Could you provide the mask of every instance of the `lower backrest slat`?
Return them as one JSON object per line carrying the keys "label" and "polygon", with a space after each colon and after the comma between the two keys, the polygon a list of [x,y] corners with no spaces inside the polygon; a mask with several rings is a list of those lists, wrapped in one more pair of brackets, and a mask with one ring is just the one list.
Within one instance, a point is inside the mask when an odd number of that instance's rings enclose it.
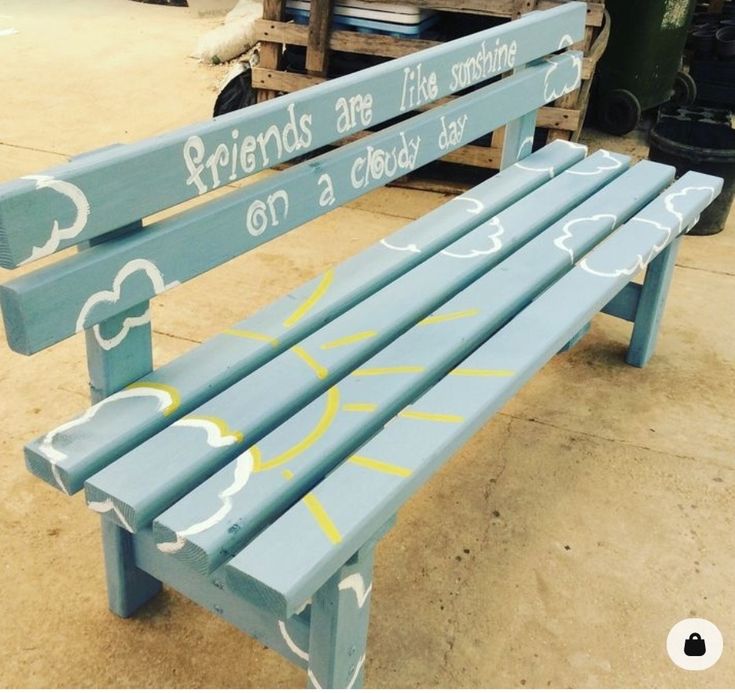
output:
{"label": "lower backrest slat", "polygon": [[[229,585],[240,594],[256,597],[275,611],[285,614],[292,613],[307,599],[367,540],[373,531],[395,513],[412,493],[579,330],[664,248],[690,227],[721,189],[720,179],[689,173],[585,257],[564,276],[456,368],[470,374],[489,369],[513,371],[514,376],[505,378],[465,377],[459,389],[451,376],[444,379],[410,406],[420,411],[451,411],[463,420],[451,427],[430,424],[399,416],[356,453],[357,457],[375,462],[370,466],[345,462],[315,488],[313,496],[341,535],[337,544],[326,537],[321,524],[316,522],[305,501],[296,504],[233,559],[226,568]],[[375,468],[380,464],[405,468],[406,475],[386,474]]]}
{"label": "lower backrest slat", "polygon": [[[592,194],[625,170],[628,160],[600,152],[581,162],[372,296],[188,415],[87,480],[86,496],[97,508],[108,508],[111,501],[116,515],[133,531],[148,525],[157,514],[221,467],[397,337]],[[227,438],[226,444],[218,435],[203,435],[203,419],[210,422],[214,419],[220,422],[221,435]],[[334,341],[341,341],[341,348],[328,348]],[[364,339],[346,340],[356,335],[366,335]]]}
{"label": "lower backrest slat", "polygon": [[418,168],[561,95],[576,90],[581,78],[581,54],[572,51],[544,60],[512,76],[355,142],[313,159],[209,203],[154,224],[131,236],[115,239],[0,286],[0,301],[9,345],[19,353],[32,354],[182,283],[368,192]]}
{"label": "lower backrest slat", "polygon": [[115,396],[102,406],[82,413],[71,421],[26,445],[26,457],[30,470],[44,480],[71,493],[77,492],[87,477],[250,373],[333,319],[477,226],[583,158],[585,148],[556,141],[529,157],[524,162],[501,173],[405,227],[271,305],[152,373],[125,393]]}

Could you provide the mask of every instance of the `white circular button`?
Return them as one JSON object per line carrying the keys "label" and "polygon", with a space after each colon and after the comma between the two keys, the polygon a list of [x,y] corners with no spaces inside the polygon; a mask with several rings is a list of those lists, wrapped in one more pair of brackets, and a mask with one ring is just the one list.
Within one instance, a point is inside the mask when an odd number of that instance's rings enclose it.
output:
{"label": "white circular button", "polygon": [[693,671],[702,671],[710,668],[719,660],[723,650],[723,638],[718,628],[708,620],[699,618],[691,618],[680,621],[670,631],[667,638],[667,652],[674,664],[683,669]]}

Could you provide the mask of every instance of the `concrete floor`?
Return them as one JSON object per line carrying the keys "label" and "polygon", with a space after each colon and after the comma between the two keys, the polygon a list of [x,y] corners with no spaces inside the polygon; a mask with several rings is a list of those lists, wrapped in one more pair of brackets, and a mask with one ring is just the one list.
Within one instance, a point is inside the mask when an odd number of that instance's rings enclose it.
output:
{"label": "concrete floor", "polygon": [[[735,352],[735,218],[722,235],[685,239],[657,354],[648,368],[639,372],[622,362],[629,327],[608,317],[598,317],[589,336],[573,352],[556,358],[407,505],[378,551],[367,674],[372,687],[571,687],[622,686],[721,687],[735,683],[734,528],[733,524]],[[81,497],[65,498],[24,471],[21,444],[65,421],[86,405],[83,339],[78,336],[29,359],[0,346],[0,531],[4,548],[0,574],[0,685],[18,687],[301,687],[303,672],[169,589],[133,620],[117,620],[106,609],[97,518],[85,509]],[[223,69],[205,67],[186,57],[199,35],[217,21],[196,18],[186,10],[115,0],[0,0],[0,28],[15,27],[19,33],[0,37],[0,180],[30,174],[97,146],[130,141],[208,117]],[[154,301],[155,359],[160,364],[445,200],[441,195],[393,189],[374,193]],[[710,671],[692,674],[676,669],[667,658],[664,639],[673,623],[693,615],[713,620],[724,634],[725,653]]]}

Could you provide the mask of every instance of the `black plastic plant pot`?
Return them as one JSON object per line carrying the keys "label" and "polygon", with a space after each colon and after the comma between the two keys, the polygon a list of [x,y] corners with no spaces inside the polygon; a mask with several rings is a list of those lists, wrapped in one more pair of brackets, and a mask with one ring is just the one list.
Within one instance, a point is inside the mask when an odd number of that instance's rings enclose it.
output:
{"label": "black plastic plant pot", "polygon": [[715,49],[717,29],[715,26],[707,27],[698,29],[693,32],[690,39],[690,44],[699,57],[708,57],[713,55]]}
{"label": "black plastic plant pot", "polygon": [[731,59],[735,58],[735,26],[725,26],[717,31],[716,38],[716,49],[719,57],[725,59]]}
{"label": "black plastic plant pot", "polygon": [[663,107],[660,113],[658,121],[650,132],[650,160],[674,166],[679,176],[689,170],[693,170],[724,178],[723,192],[704,213],[690,235],[711,235],[721,232],[724,228],[735,197],[735,130],[731,127],[732,112],[720,109]]}

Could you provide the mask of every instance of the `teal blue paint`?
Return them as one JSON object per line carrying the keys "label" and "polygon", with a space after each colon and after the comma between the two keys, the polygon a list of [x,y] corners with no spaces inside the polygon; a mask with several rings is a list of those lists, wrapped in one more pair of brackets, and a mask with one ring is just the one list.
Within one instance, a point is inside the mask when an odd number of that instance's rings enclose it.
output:
{"label": "teal blue paint", "polygon": [[197,604],[232,624],[244,633],[257,639],[266,646],[276,651],[296,666],[305,669],[308,661],[303,655],[308,655],[309,643],[309,630],[308,609],[289,618],[281,617],[272,613],[261,604],[255,603],[234,594],[227,584],[222,570],[206,577],[186,569],[157,550],[149,532],[144,531],[133,536],[135,558],[140,568],[193,601]]}
{"label": "teal blue paint", "polygon": [[160,581],[137,566],[132,534],[102,516],[101,521],[102,539],[109,609],[118,616],[125,618],[132,616],[137,610],[160,592],[162,585]]}
{"label": "teal blue paint", "polygon": [[662,252],[650,265],[647,270],[635,316],[630,345],[626,360],[629,365],[641,368],[647,364],[655,350],[669,289],[673,275],[677,254],[681,239],[679,238]]}
{"label": "teal blue paint", "polygon": [[[141,321],[140,316],[148,316],[148,301],[141,305],[104,321],[92,329],[86,330],[85,337],[91,399],[93,404],[99,402],[152,370],[152,335],[149,318]],[[132,535],[118,525],[103,516],[101,520],[101,534],[104,558],[108,604],[111,611],[122,618],[130,617],[142,606],[159,593],[162,587],[162,583],[136,566]],[[91,240],[90,246],[102,241],[104,237]],[[111,234],[125,233],[127,228]],[[140,222],[136,222],[132,227],[140,227]]]}
{"label": "teal blue paint", "polygon": [[685,228],[695,221],[721,189],[721,179],[690,173],[635,216],[651,220],[671,229],[666,233],[643,221],[631,220],[581,259],[560,279],[457,367],[471,371],[482,369],[508,369],[516,375],[503,378],[461,377],[448,376],[410,405],[413,410],[454,412],[464,420],[454,426],[426,426],[423,422],[397,417],[357,452],[364,457],[399,464],[411,470],[409,477],[381,474],[354,464],[343,463],[313,490],[341,533],[342,541],[336,545],[328,542],[302,502],[296,504],[253,540],[225,569],[230,586],[239,594],[247,595],[255,591],[272,609],[291,614],[298,603],[331,576],[357,548],[364,544],[384,518],[394,514],[423,483],[590,319],[624,289],[640,258],[650,261],[678,236],[677,222],[665,208],[664,199],[689,187],[711,189],[691,192],[678,199],[677,209],[681,214]]}
{"label": "teal blue paint", "polygon": [[[323,297],[302,320],[291,326],[285,325],[289,318],[312,294],[322,280],[313,280],[254,316],[235,325],[234,329],[267,335],[278,340],[277,345],[227,334],[216,337],[146,377],[145,381],[173,386],[179,394],[181,404],[175,411],[163,415],[153,398],[130,398],[117,400],[113,406],[106,405],[85,425],[81,435],[66,434],[56,447],[66,456],[61,467],[69,492],[76,492],[88,476],[226,388],[231,386],[323,325],[331,321],[404,273],[423,262],[522,197],[519,192],[532,193],[554,173],[560,173],[582,157],[581,151],[560,143],[555,143],[529,157],[523,165],[510,168],[395,233],[335,268],[331,285]],[[57,485],[54,469],[44,447],[44,436],[26,445],[26,457],[30,470],[53,485]]]}
{"label": "teal blue paint", "polygon": [[[0,186],[0,266],[8,268],[81,242],[300,155],[435,100],[558,50],[568,34],[576,43],[584,37],[585,3],[576,2],[480,32],[255,106],[130,145],[101,150],[45,172],[42,177],[28,177]],[[479,69],[467,71],[462,63],[477,57]],[[57,246],[50,245],[53,222],[57,222]]]}
{"label": "teal blue paint", "polygon": [[640,299],[641,285],[635,282],[630,282],[627,286],[618,293],[601,311],[614,317],[632,322],[634,321]]}
{"label": "teal blue paint", "polygon": [[310,688],[362,688],[364,681],[366,652],[371,594],[373,587],[373,570],[374,548],[370,543],[363,547],[314,594],[311,610],[310,642],[309,647],[310,659],[307,675],[307,683]]}
{"label": "teal blue paint", "polygon": [[[185,417],[89,478],[85,485],[87,501],[98,503],[114,502],[116,518],[134,531],[149,524],[158,513],[228,462],[328,388],[456,294],[626,169],[629,158],[599,153],[575,165],[539,189],[479,227],[300,342],[298,346],[319,363],[324,372],[318,375],[293,351],[286,352],[215,397]],[[226,420],[229,430],[242,432],[244,439],[212,442],[195,419],[198,415]],[[372,337],[335,349],[321,348],[345,336],[370,332]],[[57,468],[63,476],[67,470],[62,462]],[[138,482],[142,474],[147,481],[143,486]],[[75,481],[66,474],[69,486]]]}
{"label": "teal blue paint", "polygon": [[[673,169],[643,162],[599,192],[442,306],[437,315],[466,315],[458,319],[415,326],[338,383],[342,407],[329,428],[312,446],[284,466],[254,474],[238,489],[244,459],[238,459],[207,479],[154,520],[154,535],[160,547],[198,570],[208,573],[243,548],[255,535],[301,497],[333,467],[373,435],[393,417],[481,343],[571,266],[568,252],[583,253],[610,233],[617,224],[606,217],[593,219],[602,209],[624,222],[673,180]],[[330,401],[324,394],[259,442],[257,457],[264,461],[277,458],[278,454],[304,440]],[[368,377],[362,372],[399,364],[421,364],[423,371]],[[354,412],[345,407],[352,402],[373,404],[373,411]],[[287,481],[279,473],[286,467],[292,475]],[[589,219],[580,225],[569,224],[579,219]],[[225,501],[229,512],[220,515]],[[567,237],[564,230],[570,228],[573,235]],[[563,248],[557,244],[564,237]],[[487,296],[494,297],[489,306]]]}
{"label": "teal blue paint", "polygon": [[[10,348],[25,354],[35,352],[217,266],[326,212],[429,162],[542,105],[549,97],[575,88],[581,78],[581,54],[571,52],[546,59],[524,71],[379,132],[232,193],[220,199],[156,223],[128,237],[110,241],[0,286],[0,301]],[[450,123],[461,123],[461,135],[449,142],[443,136]]]}

